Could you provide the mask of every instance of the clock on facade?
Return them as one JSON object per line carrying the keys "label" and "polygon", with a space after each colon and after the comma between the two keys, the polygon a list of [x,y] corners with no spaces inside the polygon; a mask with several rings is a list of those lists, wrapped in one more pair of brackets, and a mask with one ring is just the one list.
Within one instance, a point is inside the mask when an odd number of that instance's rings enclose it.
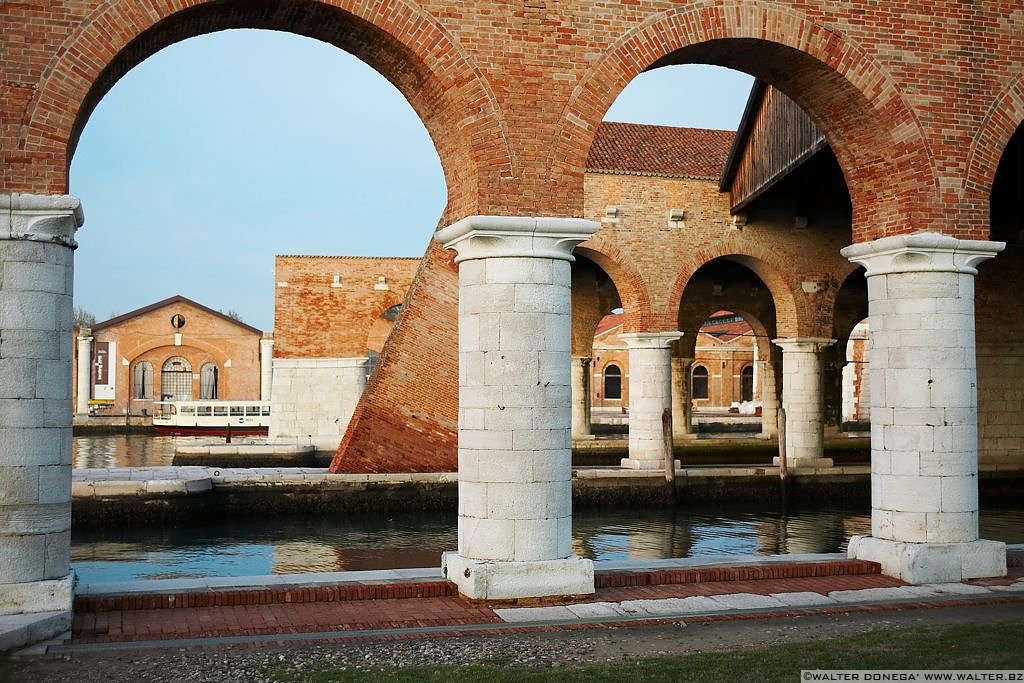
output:
{"label": "clock on facade", "polygon": [[185,324],[185,317],[180,314],[174,314],[171,318],[171,323],[174,328],[179,329],[183,328]]}

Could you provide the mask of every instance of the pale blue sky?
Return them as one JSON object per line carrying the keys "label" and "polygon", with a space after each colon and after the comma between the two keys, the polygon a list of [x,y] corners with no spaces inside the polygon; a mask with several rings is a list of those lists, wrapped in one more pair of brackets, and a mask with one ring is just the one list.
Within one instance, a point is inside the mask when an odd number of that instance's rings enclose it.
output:
{"label": "pale blue sky", "polygon": [[[375,71],[333,46],[285,33],[265,31],[225,31],[171,45],[133,69],[102,99],[85,128],[71,166],[71,192],[82,199],[87,222],[77,235],[75,301],[102,320],[180,293],[215,309],[237,311],[247,323],[268,331],[273,325],[273,258],[278,254],[421,256],[444,208],[446,189],[437,154],[421,122],[400,93]],[[714,67],[667,67],[638,77],[610,108],[606,120],[725,129],[736,128],[751,84],[750,76]]]}

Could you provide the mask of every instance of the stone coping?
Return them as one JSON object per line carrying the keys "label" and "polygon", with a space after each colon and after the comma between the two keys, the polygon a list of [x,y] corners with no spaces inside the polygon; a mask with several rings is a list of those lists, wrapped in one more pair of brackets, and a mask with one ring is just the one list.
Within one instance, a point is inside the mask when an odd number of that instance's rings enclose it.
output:
{"label": "stone coping", "polygon": [[225,444],[187,445],[177,446],[174,451],[179,454],[198,455],[298,455],[315,453],[317,448],[313,445],[285,444]]}
{"label": "stone coping", "polygon": [[[373,473],[369,474],[331,473],[325,468],[301,467],[272,467],[232,468],[193,466],[168,466],[132,468],[85,468],[72,470],[72,498],[135,496],[174,496],[204,494],[217,490],[256,487],[340,487],[363,484],[399,484],[419,483],[450,484],[459,481],[457,472],[421,473]],[[767,466],[713,466],[682,468],[676,473],[677,478],[707,479],[712,478],[778,477],[779,467]],[[610,467],[573,467],[573,478],[580,480],[660,480],[664,478],[663,470],[640,470]],[[854,465],[819,468],[793,468],[789,470],[791,476],[816,476],[825,477],[866,476],[871,473],[868,465]],[[1021,467],[982,467],[983,472],[1021,471]]]}

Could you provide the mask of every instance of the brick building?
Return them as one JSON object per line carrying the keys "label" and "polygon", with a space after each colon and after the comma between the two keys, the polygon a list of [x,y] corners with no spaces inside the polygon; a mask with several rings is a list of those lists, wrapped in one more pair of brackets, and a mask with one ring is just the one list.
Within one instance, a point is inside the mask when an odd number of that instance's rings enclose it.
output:
{"label": "brick building", "polygon": [[[339,448],[334,470],[460,469],[459,552],[446,555],[447,573],[470,598],[497,599],[593,593],[593,566],[571,551],[571,380],[583,367],[570,322],[570,283],[590,272],[594,296],[615,297],[624,311],[630,358],[630,467],[663,464],[665,418],[676,411],[678,378],[694,352],[692,330],[717,309],[741,314],[754,330],[765,398],[778,395],[787,413],[787,450],[802,467],[826,467],[821,448],[824,425],[841,418],[841,362],[851,329],[871,313],[872,532],[849,543],[851,556],[880,562],[884,572],[915,584],[1005,574],[1005,546],[978,538],[978,463],[1019,464],[1024,436],[1024,323],[1014,294],[1024,268],[1024,178],[1024,10],[1016,0],[879,3],[873,0],[557,2],[383,2],[344,0],[277,2],[166,0],[5,2],[0,13],[0,261],[3,265],[0,355],[6,365],[0,397],[3,426],[1,517],[30,521],[0,530],[0,590],[12,597],[0,611],[70,613],[70,355],[73,249],[84,216],[79,199],[65,194],[76,141],[96,104],[126,72],[165,46],[197,35],[241,27],[291,31],[338,46],[375,68],[409,100],[436,145],[450,195],[441,223]],[[633,78],[648,68],[704,62],[747,71],[775,88],[753,98],[726,160],[718,194],[696,178],[584,173],[605,111]]]}
{"label": "brick building", "polygon": [[152,415],[154,400],[259,399],[269,387],[261,387],[261,341],[265,337],[260,330],[182,296],[178,295],[76,331],[71,375],[77,379],[72,388],[72,403],[78,416]]}

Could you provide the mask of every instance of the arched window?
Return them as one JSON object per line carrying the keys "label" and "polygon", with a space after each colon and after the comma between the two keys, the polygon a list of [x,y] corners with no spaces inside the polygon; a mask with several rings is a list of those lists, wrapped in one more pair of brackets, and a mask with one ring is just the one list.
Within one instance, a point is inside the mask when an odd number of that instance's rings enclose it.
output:
{"label": "arched window", "polygon": [[200,400],[214,399],[218,399],[219,383],[218,385],[219,371],[216,365],[212,363],[206,363],[201,367],[200,374]]}
{"label": "arched window", "polygon": [[153,367],[151,363],[147,361],[142,361],[135,364],[133,371],[133,387],[132,398],[151,400],[153,397]]}
{"label": "arched window", "polygon": [[162,367],[161,384],[161,400],[192,400],[192,369],[190,363],[182,357],[171,357],[165,361]]}
{"label": "arched window", "polygon": [[617,365],[611,364],[604,368],[604,397],[607,399],[622,399],[622,371]]}
{"label": "arched window", "polygon": [[707,368],[698,365],[693,367],[691,381],[691,395],[693,399],[705,399],[709,398],[709,387],[708,372]]}
{"label": "arched window", "polygon": [[753,366],[745,366],[741,372],[741,401],[753,401],[754,383],[754,371]]}

